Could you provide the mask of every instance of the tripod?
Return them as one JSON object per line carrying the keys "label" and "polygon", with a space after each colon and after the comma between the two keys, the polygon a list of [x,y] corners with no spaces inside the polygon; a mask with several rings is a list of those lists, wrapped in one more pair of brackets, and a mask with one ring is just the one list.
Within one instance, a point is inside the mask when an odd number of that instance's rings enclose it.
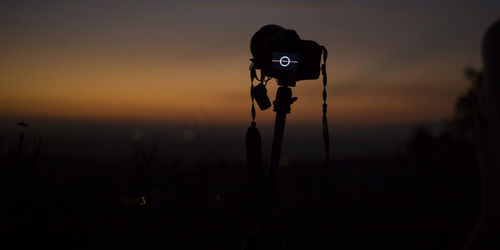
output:
{"label": "tripod", "polygon": [[[251,201],[253,201],[253,217],[255,225],[243,244],[243,249],[286,249],[284,241],[270,229],[275,204],[276,188],[286,117],[291,112],[291,105],[298,99],[292,96],[291,87],[295,87],[296,81],[318,79],[321,73],[323,77],[323,114],[322,125],[326,156],[326,162],[328,167],[329,155],[329,138],[326,114],[327,105],[326,100],[326,64],[327,52],[326,48],[313,41],[302,40],[294,30],[288,30],[276,25],[266,25],[254,34],[251,40],[250,47],[253,57],[249,68],[250,72],[252,109],[251,108],[252,122],[247,132],[245,141],[247,154],[247,161]],[[261,137],[255,122],[255,101],[261,110],[265,110],[271,106],[266,89],[267,82],[273,78],[277,80],[279,85],[273,105],[276,113],[270,159],[267,171],[263,172],[262,148]],[[257,86],[253,84],[254,78],[261,82]],[[259,80],[256,72],[259,68],[261,75]],[[324,58],[321,65],[321,54]]]}
{"label": "tripod", "polygon": [[279,162],[281,157],[281,151],[286,120],[286,115],[290,113],[292,104],[297,100],[297,97],[292,97],[292,91],[290,87],[295,86],[295,82],[288,83],[279,81],[278,83],[280,86],[277,90],[276,99],[274,102],[274,106],[273,111],[276,112],[275,124],[274,128],[270,162],[268,170],[267,191],[268,196],[266,202],[266,212],[269,216],[272,214],[274,207],[274,196],[278,173]]}
{"label": "tripod", "polygon": [[[263,200],[264,205],[263,212],[257,204],[257,224],[255,230],[251,231],[250,234],[245,241],[242,249],[259,249],[262,247],[273,247],[273,249],[286,249],[285,243],[281,237],[273,233],[270,229],[273,217],[275,189],[276,185],[284,131],[286,120],[286,115],[290,113],[291,108],[291,104],[297,100],[297,97],[292,97],[292,91],[290,87],[295,86],[295,82],[291,82],[287,83],[279,81],[278,83],[280,86],[277,91],[276,98],[274,102],[274,110],[276,114],[271,153],[270,163],[269,166],[264,184],[265,190]],[[256,202],[260,203],[259,198],[258,196]]]}

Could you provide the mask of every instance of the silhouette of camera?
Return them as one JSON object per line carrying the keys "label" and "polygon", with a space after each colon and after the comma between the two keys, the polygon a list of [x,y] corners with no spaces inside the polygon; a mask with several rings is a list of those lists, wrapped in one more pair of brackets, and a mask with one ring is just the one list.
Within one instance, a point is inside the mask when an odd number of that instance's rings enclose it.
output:
{"label": "silhouette of camera", "polygon": [[261,69],[262,76],[271,77],[287,84],[294,85],[296,81],[311,79],[318,79],[320,74],[321,66],[321,56],[323,49],[318,43],[308,40],[301,40],[295,30],[288,30],[276,25],[266,25],[256,32],[251,40],[251,51],[254,58],[252,60],[256,69]]}

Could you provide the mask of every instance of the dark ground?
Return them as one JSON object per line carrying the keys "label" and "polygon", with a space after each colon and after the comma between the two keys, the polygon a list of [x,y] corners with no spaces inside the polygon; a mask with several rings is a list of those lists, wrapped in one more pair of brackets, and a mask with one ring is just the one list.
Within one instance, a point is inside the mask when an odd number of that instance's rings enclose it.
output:
{"label": "dark ground", "polygon": [[[129,159],[112,166],[106,166],[97,159],[80,158],[62,154],[57,156],[42,155],[36,160],[27,152],[19,163],[13,155],[2,158],[0,232],[7,249],[239,249],[252,226],[246,166],[222,157],[191,168],[183,168],[182,161],[173,159],[160,164],[140,165],[143,171],[137,172]],[[329,177],[323,164],[307,162],[292,162],[280,169],[276,206],[276,217],[273,224],[274,231],[281,235],[291,249],[458,249],[478,217],[480,201],[478,172],[472,148],[465,145],[451,145],[436,142],[422,146],[417,145],[407,152],[386,156],[337,158],[332,163]]]}

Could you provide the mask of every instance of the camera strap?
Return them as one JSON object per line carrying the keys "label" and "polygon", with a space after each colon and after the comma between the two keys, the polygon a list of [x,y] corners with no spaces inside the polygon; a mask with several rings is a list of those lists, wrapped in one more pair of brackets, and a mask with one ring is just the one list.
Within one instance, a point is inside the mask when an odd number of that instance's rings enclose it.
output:
{"label": "camera strap", "polygon": [[255,99],[254,94],[253,88],[254,88],[253,84],[253,80],[256,78],[257,78],[255,66],[253,62],[252,62],[249,68],[250,70],[251,87],[250,92],[252,104],[251,110],[252,122],[252,127],[255,127],[255,118],[256,114],[254,102]]}
{"label": "camera strap", "polygon": [[323,76],[323,91],[322,98],[323,96],[322,114],[323,112],[322,121],[322,127],[324,143],[325,151],[326,162],[327,166],[329,164],[330,156],[329,132],[328,130],[327,111],[327,91],[326,93],[327,79],[326,62],[328,54],[328,53],[327,49],[323,46],[321,46],[321,47],[323,51],[323,63],[321,67],[321,71]]}
{"label": "camera strap", "polygon": [[247,130],[245,143],[247,156],[247,163],[249,183],[251,195],[254,206],[254,218],[257,223],[260,210],[260,206],[263,164],[262,147],[261,136],[259,131],[256,126],[255,119],[256,114],[254,100],[255,98],[254,93],[254,89],[253,80],[258,79],[256,73],[255,67],[253,63],[250,66],[250,70],[251,88],[250,90],[252,103],[251,112],[252,120],[251,125]]}

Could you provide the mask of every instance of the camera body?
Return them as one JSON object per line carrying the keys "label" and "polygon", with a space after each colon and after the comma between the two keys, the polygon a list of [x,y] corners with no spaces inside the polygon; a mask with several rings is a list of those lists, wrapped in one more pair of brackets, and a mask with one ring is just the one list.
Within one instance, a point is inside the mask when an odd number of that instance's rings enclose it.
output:
{"label": "camera body", "polygon": [[324,49],[319,44],[313,41],[305,40],[301,40],[294,30],[288,30],[276,25],[267,25],[262,28],[252,37],[251,46],[251,50],[254,57],[252,60],[256,69],[260,69],[263,76],[271,77],[275,78],[284,83],[293,84],[297,81],[312,79],[318,79],[320,74],[321,66],[321,55]]}

